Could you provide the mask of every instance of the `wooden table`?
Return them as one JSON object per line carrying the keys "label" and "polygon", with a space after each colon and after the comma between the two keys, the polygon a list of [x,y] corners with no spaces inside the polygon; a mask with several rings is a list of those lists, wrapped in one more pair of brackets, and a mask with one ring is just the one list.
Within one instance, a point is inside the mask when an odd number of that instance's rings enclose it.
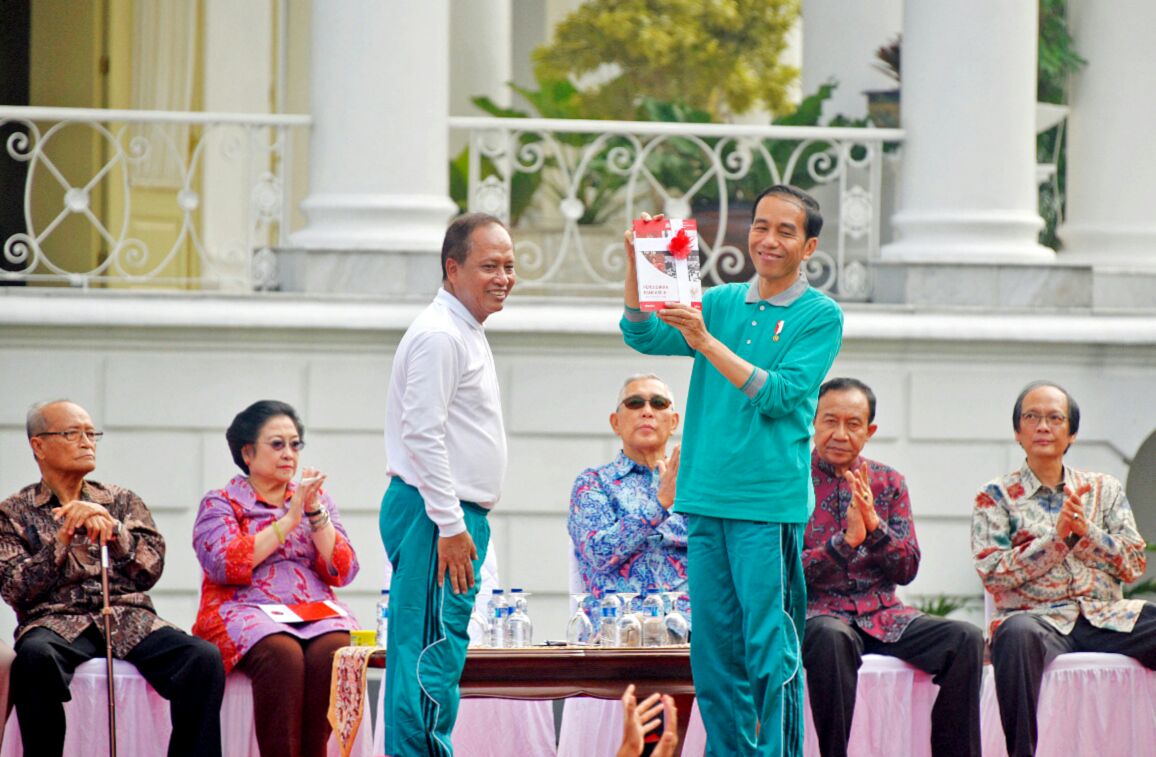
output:
{"label": "wooden table", "polygon": [[[656,691],[674,696],[678,710],[680,744],[684,740],[694,696],[688,645],[650,648],[538,647],[512,649],[470,648],[460,682],[461,696],[466,697],[485,697],[524,700],[558,699],[581,696],[618,700],[628,684],[635,683],[638,701]],[[370,666],[385,667],[385,650],[371,656]]]}

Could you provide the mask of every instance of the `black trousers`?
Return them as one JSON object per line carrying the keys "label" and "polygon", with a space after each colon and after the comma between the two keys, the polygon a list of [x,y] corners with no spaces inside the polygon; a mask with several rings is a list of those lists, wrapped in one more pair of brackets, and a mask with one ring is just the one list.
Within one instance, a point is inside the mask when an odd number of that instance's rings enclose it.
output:
{"label": "black trousers", "polygon": [[835,617],[819,616],[806,620],[803,650],[803,658],[812,713],[821,753],[825,757],[841,757],[847,754],[855,702],[858,672],[864,654],[878,654],[899,658],[930,674],[940,687],[931,715],[931,752],[938,757],[949,755],[979,757],[981,750],[979,705],[982,678],[983,646],[982,631],[969,623],[928,616],[916,617],[896,642],[886,643]]}
{"label": "black trousers", "polygon": [[[173,728],[167,754],[171,757],[221,757],[220,711],[225,677],[219,650],[212,644],[172,628],[162,628],[146,636],[126,657],[161,696],[169,700]],[[69,687],[76,667],[87,660],[106,655],[103,637],[93,624],[71,644],[58,634],[46,628],[35,628],[23,635],[15,645],[16,657],[11,669],[11,687],[26,757],[61,757],[64,748],[65,722],[63,702],[71,700]],[[102,730],[87,737],[107,741],[107,733]],[[131,727],[130,723],[118,723],[118,729]]]}
{"label": "black trousers", "polygon": [[1136,659],[1149,669],[1156,669],[1156,605],[1149,603],[1144,606],[1132,632],[1116,632],[1095,627],[1081,615],[1070,634],[1065,635],[1038,617],[1024,613],[1015,615],[1002,622],[997,628],[992,641],[992,656],[997,696],[1009,757],[1026,757],[1034,755],[1038,737],[1037,710],[1043,675],[1047,664],[1060,654],[1074,652],[1109,652],[1122,654]]}

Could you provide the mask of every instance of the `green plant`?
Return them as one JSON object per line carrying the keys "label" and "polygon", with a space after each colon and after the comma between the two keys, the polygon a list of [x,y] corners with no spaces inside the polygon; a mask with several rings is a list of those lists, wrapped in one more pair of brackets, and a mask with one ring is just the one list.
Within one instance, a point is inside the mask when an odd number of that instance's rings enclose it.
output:
{"label": "green plant", "polygon": [[[688,139],[676,138],[667,141],[663,150],[653,152],[646,166],[662,186],[685,192],[708,168],[709,162],[700,146]],[[771,124],[790,126],[814,126],[820,123],[824,104],[830,99],[838,84],[830,80],[802,100],[796,109],[773,119]],[[775,179],[770,168],[762,159],[755,158],[746,175],[730,184],[728,196],[736,202],[750,202]],[[703,123],[709,121],[709,113],[678,103],[669,103],[647,98],[642,103],[642,113],[647,119],[683,123]],[[767,146],[772,161],[781,173],[800,144],[799,140],[776,140]],[[719,202],[717,183],[708,181],[696,195],[695,204],[701,207]],[[816,143],[805,148],[795,163],[804,167],[811,156],[826,149],[827,145]],[[815,183],[809,176],[797,169],[791,182],[805,189]],[[834,126],[865,126],[866,120],[853,121],[837,115],[830,124]],[[704,139],[705,144],[713,150],[717,145],[718,139]],[[730,150],[738,149],[733,144],[721,155],[725,160]]]}
{"label": "green plant", "polygon": [[901,82],[901,60],[902,34],[898,34],[892,41],[878,48],[875,53],[876,62],[874,65],[876,69],[882,72],[897,83]]}
{"label": "green plant", "polygon": [[[1067,99],[1067,85],[1070,78],[1088,63],[1077,51],[1066,21],[1066,0],[1039,0],[1039,29],[1037,83],[1037,101],[1064,104]],[[1037,136],[1037,159],[1042,162],[1055,162],[1057,173],[1055,186],[1049,183],[1042,185],[1039,205],[1045,226],[1040,236],[1040,243],[1059,250],[1060,242],[1056,231],[1063,212],[1063,199],[1066,195],[1066,143],[1061,143],[1057,150],[1057,142],[1065,137],[1059,129],[1052,129]]]}
{"label": "green plant", "polygon": [[[525,98],[540,118],[583,118],[577,90],[569,81],[540,81],[537,89],[528,89],[511,83],[509,87]],[[510,179],[510,223],[515,226],[533,203],[534,196],[542,185],[544,171],[529,172],[513,170]],[[469,204],[469,146],[450,161],[450,196],[463,214]],[[499,105],[487,97],[474,97],[472,102],[483,111],[499,118],[528,118],[532,114]],[[503,172],[486,156],[480,160],[481,179],[493,176],[504,178]],[[525,134],[519,147],[542,141],[539,135]],[[557,165],[554,157],[548,157],[545,165]],[[595,214],[598,205],[595,198]]]}
{"label": "green plant", "polygon": [[966,608],[973,598],[967,595],[960,595],[940,594],[924,598],[917,606],[920,611],[928,615],[941,617],[945,617],[951,613]]}
{"label": "green plant", "polygon": [[1066,15],[1067,0],[1039,0],[1039,29],[1037,83],[1037,101],[1063,104],[1066,100],[1068,78],[1088,64],[1076,50],[1074,40],[1067,26]]}
{"label": "green plant", "polygon": [[776,113],[789,106],[788,88],[799,72],[781,63],[789,32],[798,18],[800,0],[588,0],[558,24],[552,42],[533,51],[536,74],[544,80],[573,79],[596,72],[616,71],[617,75],[580,95],[588,118],[631,119],[644,96],[668,102],[680,102],[709,113],[714,121],[761,106]]}
{"label": "green plant", "polygon": [[[1134,598],[1149,595],[1156,595],[1156,579],[1146,579],[1123,587],[1123,596],[1126,598]],[[1146,551],[1151,552],[1156,552],[1156,544],[1150,543],[1146,543]]]}
{"label": "green plant", "polygon": [[[668,191],[685,194],[713,164],[703,148],[716,149],[718,138],[707,138],[700,141],[674,136],[646,156],[646,167],[658,185]],[[615,145],[629,145],[625,139],[608,139],[588,164],[575,193],[585,208],[579,224],[601,223],[621,209],[621,191],[628,179],[609,169],[607,155]],[[581,118],[583,104],[574,85],[564,81],[540,81],[537,90],[509,85],[529,103],[537,116],[549,118]],[[511,179],[511,222],[515,224],[533,204],[536,193],[544,188],[555,202],[566,196],[567,189],[547,170],[525,173],[514,170]],[[683,123],[710,123],[711,115],[682,101],[666,101],[643,96],[636,107],[635,120]],[[838,84],[831,80],[806,97],[792,111],[772,119],[772,125],[815,126],[821,122],[825,103],[831,98]],[[744,177],[727,183],[726,192],[733,203],[750,202],[776,179],[769,166],[756,155]],[[450,195],[463,211],[467,204],[469,154],[467,147],[450,164]],[[805,147],[795,159],[796,171],[789,181],[805,189],[815,184],[804,168],[812,156],[830,148],[818,141]],[[776,140],[766,145],[770,158],[781,174],[802,142],[798,140]],[[531,113],[498,105],[488,98],[478,97],[472,101],[489,115],[506,118],[527,118]],[[700,209],[719,204],[719,183],[709,180],[696,193],[693,204]],[[580,150],[597,138],[593,135],[557,133],[558,144]],[[867,126],[866,119],[849,119],[839,114],[830,120],[830,126]],[[482,178],[493,175],[502,176],[502,172],[488,159],[481,160]],[[542,141],[534,134],[523,135],[521,146]],[[557,168],[556,158],[547,156],[543,168]],[[731,141],[722,153],[724,159],[738,146]],[[648,204],[657,207],[657,196]]]}

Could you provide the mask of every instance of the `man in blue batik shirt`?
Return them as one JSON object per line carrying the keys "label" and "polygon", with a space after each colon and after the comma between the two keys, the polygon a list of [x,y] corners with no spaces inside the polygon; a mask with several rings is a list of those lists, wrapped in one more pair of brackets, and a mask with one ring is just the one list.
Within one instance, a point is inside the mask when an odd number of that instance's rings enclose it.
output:
{"label": "man in blue batik shirt", "polygon": [[665,591],[686,590],[687,525],[684,516],[672,513],[679,456],[677,445],[668,459],[665,446],[680,422],[668,386],[654,374],[628,377],[619,394],[617,406],[609,418],[611,428],[622,440],[622,449],[614,460],[596,468],[587,468],[576,479],[571,496],[567,525],[585,590],[599,598],[607,588],[637,593],[652,587]]}

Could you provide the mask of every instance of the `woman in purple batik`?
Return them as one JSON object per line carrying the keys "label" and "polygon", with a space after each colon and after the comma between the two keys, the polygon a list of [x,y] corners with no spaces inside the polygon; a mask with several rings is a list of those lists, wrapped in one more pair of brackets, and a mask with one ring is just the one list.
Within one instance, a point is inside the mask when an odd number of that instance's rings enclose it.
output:
{"label": "woman in purple batik", "polygon": [[[336,649],[349,643],[348,631],[358,624],[345,606],[336,601],[332,587],[348,585],[358,572],[357,558],[330,498],[321,488],[326,478],[314,469],[305,467],[300,485],[294,482],[305,430],[291,405],[275,401],[259,401],[237,415],[225,434],[233,459],[244,474],[234,477],[225,488],[208,492],[201,503],[193,533],[194,548],[204,572],[201,601],[193,633],[219,646],[227,673],[237,666],[252,679],[257,742],[263,757],[321,757],[330,733],[327,717],[332,657]],[[299,616],[320,618],[312,621],[288,622],[273,619],[286,604]]]}

